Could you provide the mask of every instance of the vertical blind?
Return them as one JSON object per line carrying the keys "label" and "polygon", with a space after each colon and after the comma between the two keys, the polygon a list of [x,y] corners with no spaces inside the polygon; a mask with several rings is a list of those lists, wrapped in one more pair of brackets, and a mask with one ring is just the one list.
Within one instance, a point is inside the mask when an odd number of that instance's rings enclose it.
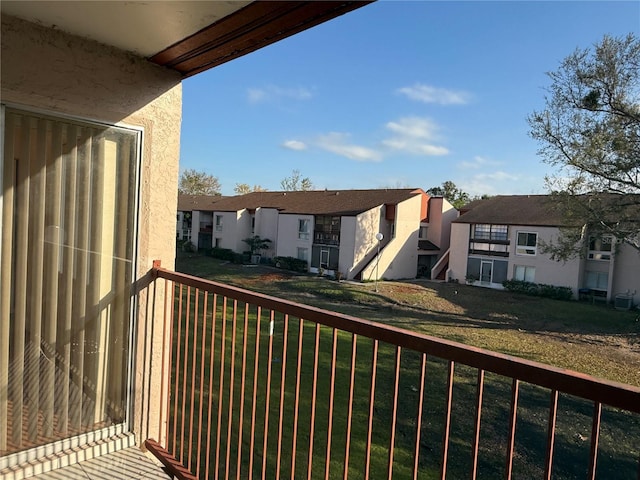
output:
{"label": "vertical blind", "polygon": [[134,230],[138,133],[125,129],[64,120],[6,109],[4,127],[4,148],[2,162],[2,206],[0,272],[0,456],[123,422],[126,414],[126,403]]}

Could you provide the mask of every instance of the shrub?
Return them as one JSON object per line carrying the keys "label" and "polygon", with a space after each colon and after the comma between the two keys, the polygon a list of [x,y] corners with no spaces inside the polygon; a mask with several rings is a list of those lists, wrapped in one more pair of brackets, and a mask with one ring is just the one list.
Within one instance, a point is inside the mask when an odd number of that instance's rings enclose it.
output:
{"label": "shrub", "polygon": [[306,273],[308,269],[307,262],[294,257],[288,257],[278,256],[274,257],[273,261],[276,267],[293,271],[297,272]]}
{"label": "shrub", "polygon": [[538,284],[531,282],[516,280],[507,280],[503,282],[503,286],[509,291],[528,295],[561,300],[571,300],[573,296],[572,290],[570,287],[549,285],[547,284]]}
{"label": "shrub", "polygon": [[237,263],[239,262],[235,262],[236,255],[240,255],[241,260],[242,258],[242,254],[236,254],[233,250],[224,248],[214,247],[209,252],[210,256],[214,258],[225,260]]}

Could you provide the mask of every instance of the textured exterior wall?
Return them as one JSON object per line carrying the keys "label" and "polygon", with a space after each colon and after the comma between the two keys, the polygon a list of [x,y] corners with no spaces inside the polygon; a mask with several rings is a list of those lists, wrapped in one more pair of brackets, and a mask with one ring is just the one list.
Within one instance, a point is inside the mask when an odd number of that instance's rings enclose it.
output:
{"label": "textured exterior wall", "polygon": [[469,244],[470,232],[470,225],[462,223],[453,223],[451,231],[450,253],[449,260],[449,272],[448,279],[456,280],[464,284],[466,275]]}
{"label": "textured exterior wall", "polygon": [[[308,260],[310,260],[313,237],[314,218],[313,215],[302,215],[278,214],[278,220],[276,256],[285,256],[297,258],[297,248],[308,248]],[[299,220],[309,219],[309,234],[307,239],[299,239],[298,234]],[[272,242],[276,243],[276,238],[271,238]]]}
{"label": "textured exterior wall", "polygon": [[396,279],[415,278],[417,271],[417,257],[418,237],[421,213],[421,204],[422,198],[419,194],[396,205],[395,224],[395,237],[390,239],[381,251],[379,262],[374,261],[364,270],[362,275],[363,279],[375,279],[376,263],[378,263],[378,278]]}
{"label": "textured exterior wall", "polygon": [[614,257],[614,271],[612,285],[610,291],[612,300],[618,294],[630,293],[634,295],[634,302],[636,305],[640,304],[640,252],[627,245],[621,244]]}
{"label": "textured exterior wall", "polygon": [[[59,114],[111,124],[119,123],[144,129],[140,177],[137,280],[139,285],[144,286],[154,259],[161,259],[164,267],[173,268],[174,262],[180,125],[181,121],[181,87],[178,75],[127,53],[87,40],[10,17],[2,16],[1,72],[1,101],[23,109],[38,109],[54,115]],[[159,312],[146,304],[148,289],[142,288],[139,298],[139,313],[135,327],[137,338],[134,372],[134,400],[132,426],[138,442],[152,436],[161,441],[159,428],[163,421],[160,409],[159,373],[163,359],[162,343],[165,332],[150,320],[159,317]],[[156,305],[163,306],[163,293],[161,286],[156,293]]]}

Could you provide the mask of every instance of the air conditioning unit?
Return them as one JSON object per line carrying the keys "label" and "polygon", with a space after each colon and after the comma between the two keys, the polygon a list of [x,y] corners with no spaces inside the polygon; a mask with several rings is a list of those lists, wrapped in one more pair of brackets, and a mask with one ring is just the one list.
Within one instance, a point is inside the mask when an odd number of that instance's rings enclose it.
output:
{"label": "air conditioning unit", "polygon": [[614,305],[617,310],[630,310],[633,304],[633,296],[628,294],[619,294],[615,296],[615,300]]}

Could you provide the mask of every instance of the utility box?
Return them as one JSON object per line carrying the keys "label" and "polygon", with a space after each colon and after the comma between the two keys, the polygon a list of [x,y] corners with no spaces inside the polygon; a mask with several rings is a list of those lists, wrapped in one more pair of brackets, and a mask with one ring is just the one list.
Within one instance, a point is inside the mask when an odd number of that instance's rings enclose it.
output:
{"label": "utility box", "polygon": [[614,307],[618,310],[630,310],[633,304],[633,296],[628,294],[619,294],[615,296]]}

